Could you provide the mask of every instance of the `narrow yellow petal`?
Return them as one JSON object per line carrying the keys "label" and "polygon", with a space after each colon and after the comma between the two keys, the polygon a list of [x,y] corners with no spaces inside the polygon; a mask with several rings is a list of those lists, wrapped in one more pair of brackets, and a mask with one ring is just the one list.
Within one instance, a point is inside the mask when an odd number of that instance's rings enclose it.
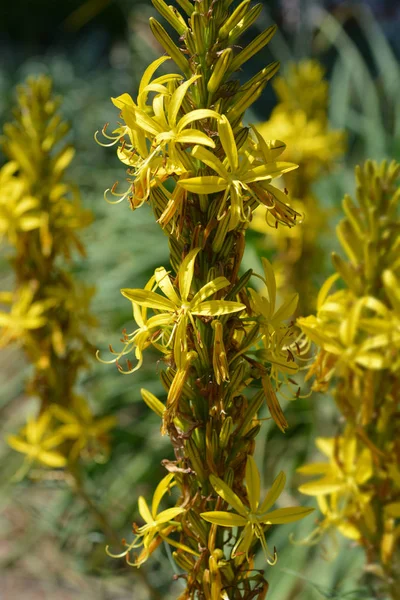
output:
{"label": "narrow yellow petal", "polygon": [[194,271],[194,267],[197,254],[200,252],[200,248],[193,248],[187,255],[183,261],[179,269],[179,286],[181,297],[183,302],[188,302],[188,295],[189,297]]}
{"label": "narrow yellow petal", "polygon": [[248,510],[233,490],[221,479],[212,474],[210,476],[210,481],[216,493],[220,496],[230,505],[241,515],[247,519]]}
{"label": "narrow yellow petal", "polygon": [[197,315],[204,316],[216,316],[225,314],[229,314],[241,311],[245,309],[245,305],[237,302],[232,301],[218,300],[211,300],[209,301],[205,301],[197,305],[195,309],[192,310],[192,313]]}
{"label": "narrow yellow petal", "polygon": [[178,184],[188,191],[197,194],[210,194],[222,191],[226,189],[229,185],[226,180],[220,177],[214,176],[200,176],[187,179],[179,179]]}
{"label": "narrow yellow petal", "polygon": [[222,526],[227,527],[236,527],[245,526],[247,523],[247,519],[244,517],[233,513],[221,511],[212,511],[208,512],[200,513],[200,516],[205,520],[211,523]]}
{"label": "narrow yellow petal", "polygon": [[269,510],[269,509],[277,500],[281,494],[284,488],[286,481],[286,477],[283,471],[281,471],[276,478],[273,483],[258,511],[260,513],[264,513]]}
{"label": "narrow yellow petal", "polygon": [[294,522],[303,518],[312,513],[316,509],[307,507],[290,507],[286,508],[278,509],[267,514],[264,518],[260,519],[261,522],[265,524],[282,524]]}
{"label": "narrow yellow petal", "polygon": [[260,493],[260,478],[257,466],[255,460],[253,456],[249,455],[247,459],[245,475],[247,492],[251,510],[252,512],[256,512],[259,503]]}
{"label": "narrow yellow petal", "polygon": [[135,303],[148,308],[152,308],[158,310],[171,312],[175,312],[176,308],[175,304],[170,300],[154,292],[138,289],[122,289],[121,294],[130,300]]}

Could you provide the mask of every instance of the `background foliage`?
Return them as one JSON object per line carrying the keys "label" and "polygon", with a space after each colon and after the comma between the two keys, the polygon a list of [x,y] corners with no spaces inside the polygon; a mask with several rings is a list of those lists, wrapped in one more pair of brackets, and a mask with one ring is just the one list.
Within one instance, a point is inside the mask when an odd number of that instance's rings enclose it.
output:
{"label": "background foliage", "polygon": [[[68,175],[79,184],[85,206],[95,213],[94,223],[84,234],[88,258],[74,261],[77,276],[98,287],[92,308],[100,322],[91,342],[100,349],[119,340],[117,332],[130,323],[130,307],[120,294],[120,287],[141,287],[155,268],[165,262],[168,253],[166,239],[145,207],[132,215],[124,204],[112,208],[102,200],[103,190],[125,175],[113,150],[98,147],[93,140],[93,133],[107,122],[115,123],[116,112],[108,98],[135,90],[144,67],[159,54],[146,22],[153,13],[152,3],[123,0],[71,0],[61,3],[36,0],[28,18],[20,20],[27,4],[22,0],[9,4],[0,35],[0,49],[3,59],[0,71],[0,123],[10,120],[16,85],[32,74],[47,73],[54,79],[55,90],[64,97],[63,112],[72,124],[71,139],[78,151]],[[340,203],[345,191],[353,193],[353,165],[367,158],[400,158],[399,40],[395,32],[400,20],[400,10],[396,2],[320,2],[309,0],[266,1],[260,28],[276,22],[280,30],[269,47],[272,56],[255,60],[244,77],[249,78],[270,59],[281,59],[283,74],[288,63],[308,57],[318,58],[326,68],[330,82],[330,121],[333,128],[348,130],[348,151],[343,161],[317,183],[314,192],[329,215],[330,233],[325,236],[326,271],[322,279],[333,271],[328,253],[336,247],[334,228],[341,215]],[[174,599],[182,586],[171,578],[172,563],[164,550],[158,551],[157,560],[137,572],[109,559],[104,552],[104,536],[84,504],[70,494],[61,481],[25,481],[17,485],[10,481],[21,459],[1,441],[0,494],[0,592],[7,598],[55,598],[97,598]],[[166,440],[159,435],[159,421],[140,400],[140,387],[162,394],[152,376],[152,357],[146,357],[144,368],[130,377],[124,377],[114,368],[92,362],[92,370],[79,382],[97,414],[115,414],[118,420],[108,464],[87,466],[87,489],[108,518],[119,537],[128,536],[139,494],[149,496],[164,472],[160,460],[172,457]],[[271,598],[350,598],[372,598],[368,578],[362,575],[363,553],[344,540],[334,553],[332,547],[295,547],[287,539],[293,530],[295,539],[304,538],[313,526],[312,518],[293,527],[288,526],[271,535],[270,543],[279,549],[279,563],[269,573]],[[266,421],[263,434],[269,442],[267,455],[260,435],[256,459],[262,470],[265,487],[269,487],[275,473],[282,468],[289,476],[287,492],[297,498],[295,468],[314,456],[314,437],[336,434],[337,417],[330,398],[314,396],[296,401],[284,410],[290,426],[284,437]],[[34,399],[24,397],[24,381],[29,372],[17,347],[0,353],[0,438],[17,429],[34,409]],[[272,85],[257,103],[249,122],[266,121],[275,103]],[[260,239],[256,233],[250,235],[245,267],[259,266]],[[0,288],[9,289],[12,275],[6,262],[7,249],[2,251]]]}

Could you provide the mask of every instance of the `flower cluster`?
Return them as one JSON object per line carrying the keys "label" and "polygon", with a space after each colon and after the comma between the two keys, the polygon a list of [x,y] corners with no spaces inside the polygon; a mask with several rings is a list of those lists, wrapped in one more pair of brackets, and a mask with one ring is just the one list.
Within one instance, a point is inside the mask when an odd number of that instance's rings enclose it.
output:
{"label": "flower cluster", "polygon": [[[315,376],[313,389],[325,391],[334,382],[335,401],[346,422],[344,433],[332,439],[317,439],[317,446],[330,458],[330,464],[322,463],[307,465],[299,470],[307,475],[323,475],[321,479],[302,485],[300,489],[306,494],[316,495],[325,518],[314,534],[317,538],[327,527],[336,529],[365,547],[369,569],[381,577],[383,586],[392,591],[399,588],[400,488],[400,449],[398,435],[400,377],[400,337],[399,186],[400,165],[394,161],[389,164],[368,162],[356,170],[357,189],[355,202],[348,196],[344,197],[343,208],[346,216],[337,226],[337,234],[347,259],[335,254],[333,260],[337,273],[329,278],[321,288],[318,298],[317,314],[298,319],[298,326],[320,348],[308,376]],[[333,283],[340,278],[345,285],[342,289],[332,292]]]}
{"label": "flower cluster", "polygon": [[[118,157],[128,168],[129,188],[119,193],[116,184],[105,195],[110,202],[128,201],[133,210],[147,202],[169,240],[171,268],[159,267],[143,289],[122,289],[122,293],[132,304],[136,328],[130,333],[124,332],[122,350],[110,349],[120,371],[130,373],[140,368],[147,348],[157,349],[165,366],[160,375],[167,394],[166,405],[147,390],[142,390],[143,401],[161,418],[162,433],[169,435],[177,459],[163,461],[170,473],[156,489],[151,512],[142,498],[138,508],[146,525],[134,527],[135,539],[119,556],[127,556],[129,563],[139,567],[163,540],[175,547],[174,559],[185,572],[187,587],[180,600],[199,597],[243,599],[266,596],[268,585],[263,575],[252,571],[257,542],[261,542],[269,562],[274,564],[276,556],[268,550],[265,533],[271,525],[293,522],[311,511],[301,507],[268,510],[278,500],[284,484],[284,474],[279,474],[265,500],[259,505],[261,481],[253,459],[255,438],[262,426],[256,415],[266,400],[272,418],[283,432],[288,425],[276,396],[282,385],[292,384],[296,369],[296,334],[290,319],[298,300],[297,294],[288,294],[278,308],[275,275],[269,260],[263,259],[263,276],[239,272],[245,246],[245,232],[257,207],[262,205],[271,226],[292,228],[300,215],[287,203],[287,194],[275,186],[274,179],[296,168],[296,164],[279,160],[286,144],[276,139],[266,140],[255,127],[243,126],[244,112],[259,96],[279,65],[268,65],[242,86],[235,74],[245,62],[266,45],[276,30],[271,26],[240,50],[239,37],[253,24],[262,9],[260,4],[250,8],[250,0],[244,0],[230,13],[230,0],[220,2],[179,0],[179,4],[188,18],[161,0],[152,2],[183,42],[180,49],[159,22],[150,18],[152,32],[168,54],[149,65],[142,78],[136,99],[125,93],[112,101],[120,111],[121,123],[111,134],[104,127],[105,145],[118,144]],[[180,491],[175,507],[158,513],[160,499],[173,484]],[[182,74],[158,72],[172,59]],[[132,560],[130,552],[141,546],[141,553]],[[132,353],[135,361],[127,359],[127,369],[120,361]]]}
{"label": "flower cluster", "polygon": [[65,264],[75,249],[84,256],[84,248],[78,236],[78,230],[90,224],[91,215],[82,208],[76,187],[65,179],[65,172],[74,155],[74,149],[64,141],[69,126],[59,116],[60,100],[53,96],[51,79],[41,76],[18,88],[18,100],[14,122],[5,125],[2,148],[9,161],[0,170],[0,234],[12,248],[11,260],[16,282],[14,291],[0,293],[0,303],[6,308],[0,312],[0,348],[12,343],[20,344],[35,369],[26,391],[40,399],[39,415],[37,419],[31,419],[18,436],[9,436],[9,444],[27,457],[23,470],[33,462],[52,467],[64,467],[68,460],[74,462],[82,455],[103,456],[108,446],[106,432],[112,425],[113,419],[95,421],[85,400],[77,395],[74,390],[78,371],[87,363],[85,357],[92,348],[87,339],[88,329],[96,323],[88,309],[94,290],[75,280]]}
{"label": "flower cluster", "polygon": [[279,102],[272,112],[270,120],[257,126],[260,132],[265,138],[275,134],[286,141],[287,147],[284,157],[299,164],[299,169],[284,176],[284,184],[291,192],[293,206],[304,218],[302,227],[290,229],[279,229],[275,232],[268,231],[263,215],[257,210],[251,226],[261,233],[267,233],[265,243],[274,244],[279,253],[277,263],[280,275],[280,284],[284,289],[293,288],[300,293],[299,314],[307,314],[314,306],[315,291],[310,280],[310,273],[315,274],[322,271],[322,266],[319,236],[326,228],[326,215],[322,209],[320,201],[313,190],[314,183],[325,173],[331,169],[337,159],[343,155],[345,148],[345,138],[343,132],[331,130],[328,121],[328,83],[324,78],[324,70],[316,60],[305,60],[297,64],[290,65],[287,76],[276,78],[273,85]]}

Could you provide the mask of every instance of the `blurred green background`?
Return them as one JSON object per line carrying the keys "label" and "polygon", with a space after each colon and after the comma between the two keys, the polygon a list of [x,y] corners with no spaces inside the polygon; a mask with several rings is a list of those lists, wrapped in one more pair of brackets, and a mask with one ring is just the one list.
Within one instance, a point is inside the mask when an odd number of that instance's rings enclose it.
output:
{"label": "blurred green background", "polygon": [[[31,0],[15,0],[4,7],[0,31],[0,125],[10,120],[16,85],[30,75],[45,73],[53,78],[56,92],[64,97],[62,112],[72,125],[70,137],[78,152],[68,175],[80,188],[84,205],[95,213],[94,224],[83,234],[88,252],[87,260],[74,262],[77,276],[98,286],[92,309],[100,322],[91,342],[106,352],[109,343],[117,345],[122,327],[132,328],[130,304],[118,293],[121,287],[141,287],[155,268],[168,262],[167,241],[146,206],[132,214],[124,203],[113,207],[103,201],[103,191],[126,176],[114,150],[96,145],[92,135],[107,122],[116,123],[117,113],[109,98],[125,92],[134,93],[144,68],[161,53],[146,24],[155,11],[150,3],[131,0]],[[322,205],[332,216],[331,234],[325,239],[326,275],[330,275],[329,252],[336,247],[334,232],[344,192],[353,192],[353,166],[367,158],[400,158],[400,37],[400,3],[396,0],[369,0],[354,2],[303,0],[268,0],[259,22],[260,31],[275,22],[280,30],[266,50],[256,57],[240,76],[247,79],[272,59],[282,61],[281,74],[289,63],[313,56],[325,66],[330,83],[330,126],[348,131],[348,151],[342,162],[315,186]],[[110,559],[104,553],[105,537],[83,503],[74,497],[63,482],[42,480],[14,484],[10,480],[22,460],[1,441],[0,494],[0,599],[76,599],[177,599],[184,583],[172,576],[179,573],[163,546],[140,571],[124,567],[124,562]],[[108,518],[118,537],[129,537],[131,522],[138,518],[136,505],[139,494],[149,497],[164,472],[160,460],[173,457],[167,439],[160,436],[158,418],[142,403],[139,391],[142,387],[163,395],[154,370],[155,355],[148,355],[143,370],[125,378],[112,366],[104,366],[93,360],[91,370],[83,376],[79,386],[97,414],[115,414],[118,420],[108,464],[87,466],[87,491]],[[267,572],[272,600],[317,600],[321,598],[374,598],[362,571],[363,553],[346,540],[310,548],[289,543],[289,534],[300,540],[314,527],[312,517],[294,526],[279,527],[269,533],[270,546],[277,545],[279,562]],[[331,398],[314,396],[288,404],[285,411],[290,427],[285,437],[267,420],[259,437],[256,457],[267,488],[280,468],[288,474],[287,498],[298,502],[296,467],[312,456],[315,435],[333,434],[338,420]],[[24,379],[29,368],[17,347],[0,352],[0,436],[15,431],[35,408],[35,399],[24,396]],[[271,85],[247,117],[249,122],[266,121],[276,101]],[[250,234],[245,266],[258,266],[258,236]],[[1,288],[7,288],[13,279],[4,249],[1,258]]]}

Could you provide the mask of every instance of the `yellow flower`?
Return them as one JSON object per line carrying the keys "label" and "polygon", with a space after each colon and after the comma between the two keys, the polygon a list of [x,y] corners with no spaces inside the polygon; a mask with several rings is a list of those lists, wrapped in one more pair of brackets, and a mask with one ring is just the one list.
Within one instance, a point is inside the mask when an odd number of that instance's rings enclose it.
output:
{"label": "yellow flower", "polygon": [[11,244],[16,245],[19,233],[31,231],[40,228],[42,220],[41,215],[37,210],[39,207],[39,201],[28,194],[26,190],[26,186],[23,180],[19,177],[15,175],[18,170],[18,164],[11,160],[0,169],[0,239],[6,235]]}
{"label": "yellow flower", "polygon": [[14,435],[7,436],[7,443],[15,450],[26,455],[25,460],[25,468],[22,470],[24,475],[31,465],[36,461],[46,466],[55,468],[64,467],[68,461],[61,453],[53,450],[65,441],[65,437],[62,432],[61,428],[53,429],[51,425],[52,413],[48,410],[36,419],[29,419],[27,425],[23,428],[18,436]]}
{"label": "yellow flower", "polygon": [[[160,481],[154,493],[151,510],[143,496],[139,496],[138,505],[140,515],[146,524],[140,527],[135,526],[133,532],[137,534],[131,544],[127,544],[127,549],[119,554],[112,554],[107,547],[106,550],[109,555],[115,558],[127,556],[127,562],[132,566],[140,567],[157,547],[162,540],[166,541],[170,544],[194,555],[199,557],[199,554],[184,545],[174,541],[167,536],[177,528],[178,524],[173,522],[176,517],[185,512],[184,508],[179,506],[171,508],[158,512],[159,505],[163,497],[175,483],[173,481],[174,474],[170,473]],[[129,559],[129,553],[134,549],[141,547],[143,545],[143,549],[138,558],[133,563]]]}
{"label": "yellow flower", "polygon": [[179,364],[181,354],[187,351],[187,339],[186,330],[190,322],[194,331],[197,331],[193,316],[210,317],[238,312],[244,309],[245,305],[234,301],[218,300],[206,300],[217,292],[229,286],[229,281],[224,277],[218,277],[204,285],[200,290],[191,297],[191,289],[194,272],[195,259],[201,248],[192,249],[182,262],[178,274],[178,289],[174,288],[166,270],[162,267],[155,270],[155,279],[164,296],[148,290],[134,289],[124,289],[120,292],[135,304],[161,312],[163,316],[169,315],[164,324],[173,324],[173,332],[171,337],[173,341],[175,363]]}
{"label": "yellow flower", "polygon": [[[121,373],[130,374],[134,372],[140,368],[143,362],[143,351],[152,344],[162,351],[164,346],[157,344],[157,339],[163,335],[163,327],[168,327],[170,324],[170,316],[167,314],[158,314],[147,319],[148,308],[145,306],[140,306],[133,302],[133,315],[136,322],[139,327],[130,334],[123,332],[123,336],[124,348],[119,352],[115,352],[111,346],[109,351],[117,357],[110,360],[104,360],[99,357],[99,351],[97,351],[96,356],[99,361],[105,364],[116,363]],[[126,371],[119,365],[118,361],[123,357],[129,354],[134,349],[135,357],[138,361],[135,367],[131,366],[130,361],[128,361],[128,370]],[[153,290],[155,282],[155,277],[152,277],[146,285],[144,290]]]}
{"label": "yellow flower", "polygon": [[[297,167],[291,163],[283,163],[272,161],[254,165],[247,155],[238,151],[232,128],[226,116],[221,115],[218,122],[218,134],[226,157],[223,162],[216,156],[206,149],[195,145],[191,155],[200,160],[216,172],[217,176],[205,175],[179,180],[178,184],[194,194],[210,194],[225,191],[219,206],[217,218],[222,219],[227,209],[226,205],[229,197],[230,203],[228,209],[230,213],[229,230],[235,229],[240,222],[248,221],[251,211],[249,206],[244,205],[245,200],[253,199],[263,203],[263,197],[257,194],[253,184],[263,181],[259,186],[266,193],[275,196],[277,190],[267,182]],[[265,200],[267,208],[272,206],[273,202]]]}
{"label": "yellow flower", "polygon": [[244,527],[242,532],[232,552],[233,558],[244,553],[247,557],[255,537],[260,540],[267,562],[274,565],[277,559],[276,554],[272,556],[268,548],[264,532],[266,526],[295,522],[313,512],[314,508],[294,507],[278,509],[273,511],[269,510],[282,493],[286,479],[284,473],[280,473],[262,502],[260,504],[260,476],[254,458],[249,454],[246,465],[246,487],[249,505],[245,505],[242,501],[224,481],[212,474],[210,476],[210,481],[215,491],[227,504],[231,505],[235,512],[211,511],[201,513],[202,518],[211,523],[225,527]]}
{"label": "yellow flower", "polygon": [[116,426],[116,418],[111,415],[96,420],[83,396],[74,396],[72,400],[72,406],[67,408],[54,404],[50,406],[49,411],[53,416],[64,424],[59,429],[60,434],[66,439],[74,440],[69,455],[69,460],[75,462],[81,455],[85,455],[102,460],[104,452],[108,453],[108,431]]}
{"label": "yellow flower", "polygon": [[54,299],[34,301],[35,292],[30,286],[26,285],[25,287],[21,287],[15,295],[8,293],[3,293],[0,297],[0,302],[5,302],[12,305],[9,313],[5,312],[0,312],[0,325],[3,329],[0,338],[0,347],[3,347],[11,341],[17,341],[22,342],[26,331],[38,329],[46,324],[47,318],[45,314],[48,309],[54,305]]}
{"label": "yellow flower", "polygon": [[344,436],[335,438],[316,438],[316,446],[330,459],[330,463],[314,463],[300,467],[297,471],[305,475],[323,475],[320,479],[300,485],[299,491],[305,494],[318,496],[332,493],[345,494],[358,494],[358,487],[366,482],[373,476],[373,465],[371,451],[365,447],[359,453],[357,440],[349,430]]}

